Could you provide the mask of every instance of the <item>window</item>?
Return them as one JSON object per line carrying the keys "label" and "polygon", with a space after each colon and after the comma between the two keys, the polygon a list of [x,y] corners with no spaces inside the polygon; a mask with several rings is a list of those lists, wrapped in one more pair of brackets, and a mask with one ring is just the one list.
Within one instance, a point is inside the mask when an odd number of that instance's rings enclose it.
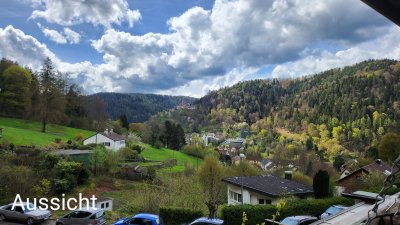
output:
{"label": "window", "polygon": [[259,204],[265,205],[266,204],[271,204],[272,203],[271,200],[265,199],[259,199]]}
{"label": "window", "polygon": [[106,146],[110,146],[110,142],[104,142],[103,145]]}
{"label": "window", "polygon": [[128,220],[128,224],[143,225],[152,225],[152,221],[148,219],[140,218],[135,218],[131,219],[129,222]]}
{"label": "window", "polygon": [[101,205],[101,209],[104,209],[105,208],[105,204],[103,202]]}
{"label": "window", "polygon": [[119,144],[124,144],[126,142],[123,140],[119,142],[121,143]]}
{"label": "window", "polygon": [[88,217],[92,215],[92,213],[83,211],[79,211],[78,213],[77,211],[75,218],[84,218]]}
{"label": "window", "polygon": [[231,199],[236,201],[238,202],[242,202],[242,195],[237,193],[230,190],[229,193],[229,195]]}
{"label": "window", "polygon": [[24,213],[24,211],[22,207],[18,206],[13,209],[17,212]]}
{"label": "window", "polygon": [[110,204],[109,206],[109,202],[107,202],[105,207],[108,208],[109,208]]}

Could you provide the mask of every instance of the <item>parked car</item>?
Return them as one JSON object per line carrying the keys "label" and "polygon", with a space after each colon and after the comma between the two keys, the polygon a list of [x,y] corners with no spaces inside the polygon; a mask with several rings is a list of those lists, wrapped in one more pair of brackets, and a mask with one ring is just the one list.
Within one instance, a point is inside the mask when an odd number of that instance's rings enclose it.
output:
{"label": "parked car", "polygon": [[129,218],[123,218],[114,223],[114,225],[162,225],[162,223],[158,215],[149,214],[145,213],[141,213]]}
{"label": "parked car", "polygon": [[283,225],[307,225],[311,224],[316,221],[318,221],[318,218],[311,216],[291,216],[286,218],[280,222]]}
{"label": "parked car", "polygon": [[348,207],[343,206],[339,205],[334,205],[330,207],[322,214],[321,214],[320,218],[323,219],[328,217],[329,216],[334,215],[338,213],[343,210],[347,209]]}
{"label": "parked car", "polygon": [[224,225],[224,221],[220,219],[213,218],[201,217],[203,218],[199,218],[189,224],[190,225]]}
{"label": "parked car", "polygon": [[13,203],[11,203],[11,204],[0,207],[0,221],[8,220],[13,221],[27,223],[28,225],[32,225],[38,222],[43,222],[41,221],[48,220],[51,216],[51,212],[46,210],[42,210],[35,208],[33,204],[29,203],[23,203],[23,207],[19,206],[15,206],[13,209]]}
{"label": "parked car", "polygon": [[104,211],[100,209],[96,209],[98,210],[76,210],[69,213],[60,218],[56,221],[56,225],[104,225],[106,222]]}

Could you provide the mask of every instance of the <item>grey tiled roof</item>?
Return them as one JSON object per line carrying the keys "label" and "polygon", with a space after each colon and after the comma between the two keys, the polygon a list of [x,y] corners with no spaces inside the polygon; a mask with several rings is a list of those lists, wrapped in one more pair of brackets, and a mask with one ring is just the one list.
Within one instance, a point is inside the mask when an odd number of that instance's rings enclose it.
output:
{"label": "grey tiled roof", "polygon": [[100,134],[109,138],[114,141],[126,140],[125,139],[125,137],[116,133],[112,132],[113,133],[109,133],[101,132]]}
{"label": "grey tiled roof", "polygon": [[277,197],[283,194],[288,194],[293,195],[300,194],[313,194],[313,190],[312,187],[306,185],[295,181],[291,180],[284,179],[276,176],[270,175],[262,175],[258,176],[238,177],[233,177],[222,179],[227,183],[232,184],[237,186],[241,186],[242,181],[243,183],[243,188],[251,190],[263,194],[271,196]]}

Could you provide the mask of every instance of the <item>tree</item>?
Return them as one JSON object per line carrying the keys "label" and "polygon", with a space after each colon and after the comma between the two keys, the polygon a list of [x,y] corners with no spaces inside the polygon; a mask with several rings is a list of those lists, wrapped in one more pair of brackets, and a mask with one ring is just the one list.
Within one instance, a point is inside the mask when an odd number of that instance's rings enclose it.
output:
{"label": "tree", "polygon": [[[93,127],[96,132],[99,132],[100,130],[104,130],[106,123],[107,114],[106,110],[107,106],[103,99],[102,99],[97,95],[92,98],[89,98],[88,102],[87,103],[87,109],[89,118],[93,121]],[[97,144],[97,140],[96,138],[96,142]]]}
{"label": "tree", "polygon": [[61,119],[64,114],[65,102],[63,91],[65,86],[65,82],[61,78],[60,73],[56,72],[52,62],[50,58],[48,58],[44,61],[40,75],[40,95],[39,118],[42,123],[42,132],[46,132],[46,127],[49,122],[57,122]]}
{"label": "tree", "polygon": [[26,115],[28,110],[31,103],[30,96],[30,86],[32,81],[32,77],[31,73],[27,70],[17,65],[10,65],[0,76],[0,82],[1,86],[0,99],[1,114],[4,114],[5,116],[22,117]]}
{"label": "tree", "polygon": [[80,95],[80,92],[77,86],[77,85],[74,84],[70,86],[68,91],[66,95],[66,102],[65,113],[67,117],[68,115],[69,121],[69,125],[73,127],[80,127],[84,128],[85,126],[83,119],[87,117],[87,111],[85,107],[85,103],[83,98],[84,97]]}
{"label": "tree", "polygon": [[313,179],[313,184],[314,194],[315,198],[324,198],[329,197],[329,177],[330,179],[328,172],[324,170],[319,170],[316,174]]}
{"label": "tree", "polygon": [[333,165],[339,172],[341,167],[345,162],[345,157],[344,159],[343,155],[336,155],[334,159]]}
{"label": "tree", "polygon": [[217,214],[218,206],[222,203],[222,199],[225,189],[222,183],[223,172],[223,168],[219,161],[215,158],[211,156],[206,157],[202,167],[198,170],[198,177],[200,182],[202,186],[203,194],[204,192],[205,203],[209,211],[209,217],[215,218]]}
{"label": "tree", "polygon": [[126,115],[124,114],[125,115],[121,115],[119,118],[119,120],[123,128],[126,128],[124,129],[129,130],[129,123]]}
{"label": "tree", "polygon": [[400,156],[400,135],[393,133],[389,133],[385,135],[384,135],[379,145],[379,157],[380,157],[384,160],[391,162],[392,162],[397,159],[396,158]]}

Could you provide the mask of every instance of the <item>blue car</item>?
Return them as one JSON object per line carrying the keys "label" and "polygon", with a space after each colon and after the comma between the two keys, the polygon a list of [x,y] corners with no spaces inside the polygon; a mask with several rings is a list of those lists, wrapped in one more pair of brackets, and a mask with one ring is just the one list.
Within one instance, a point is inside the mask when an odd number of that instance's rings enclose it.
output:
{"label": "blue car", "polygon": [[308,225],[313,223],[319,220],[318,219],[318,218],[310,216],[290,216],[292,217],[288,217],[281,221],[280,224],[285,225]]}
{"label": "blue car", "polygon": [[205,217],[202,217],[197,219],[188,225],[224,225],[224,221],[220,219],[213,219]]}
{"label": "blue car", "polygon": [[149,214],[145,213],[141,213],[134,216],[133,217],[120,219],[120,220],[114,223],[114,225],[162,225],[162,223],[160,223],[160,219],[158,215]]}
{"label": "blue car", "polygon": [[322,214],[321,214],[320,218],[323,219],[324,219],[332,215],[334,215],[338,213],[343,210],[347,209],[348,207],[343,206],[339,205],[334,205],[330,207]]}

